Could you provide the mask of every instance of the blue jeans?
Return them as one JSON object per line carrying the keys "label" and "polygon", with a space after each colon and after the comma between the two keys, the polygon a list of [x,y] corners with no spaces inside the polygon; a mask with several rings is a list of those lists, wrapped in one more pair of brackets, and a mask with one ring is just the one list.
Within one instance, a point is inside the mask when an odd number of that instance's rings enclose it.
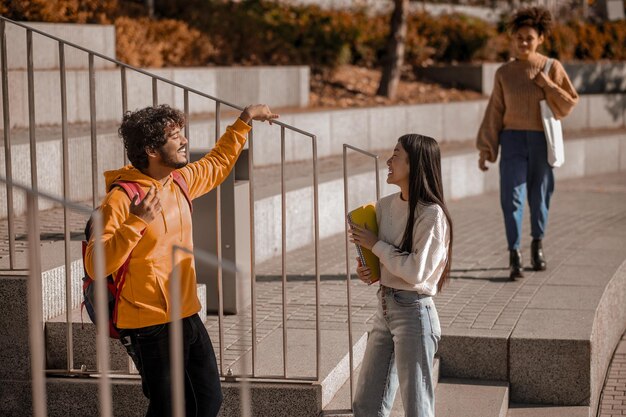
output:
{"label": "blue jeans", "polygon": [[554,189],[554,178],[552,168],[547,161],[547,147],[544,133],[539,131],[526,131],[504,130],[500,135],[501,154],[500,165],[500,188],[501,204],[504,220],[508,246],[509,250],[519,249],[521,239],[523,212],[527,193],[530,210],[531,234],[534,239],[543,239],[546,230],[550,200]]}
{"label": "blue jeans", "polygon": [[[186,416],[203,417],[217,417],[223,399],[215,354],[208,334],[199,316],[196,314],[183,319],[183,339],[185,382],[185,402]],[[146,417],[172,416],[172,398],[171,393],[172,385],[170,367],[169,324],[162,324],[136,329],[125,329],[121,331],[122,338],[129,336],[135,356],[133,358],[141,374],[144,393],[150,401]]]}
{"label": "blue jeans", "polygon": [[412,291],[398,290],[382,286],[378,292],[379,302],[372,329],[369,334],[366,350],[355,394],[353,408],[355,417],[388,417],[392,408],[396,392],[399,386],[406,417],[434,417],[434,395],[433,364],[441,334],[439,319],[432,297],[418,294]]}

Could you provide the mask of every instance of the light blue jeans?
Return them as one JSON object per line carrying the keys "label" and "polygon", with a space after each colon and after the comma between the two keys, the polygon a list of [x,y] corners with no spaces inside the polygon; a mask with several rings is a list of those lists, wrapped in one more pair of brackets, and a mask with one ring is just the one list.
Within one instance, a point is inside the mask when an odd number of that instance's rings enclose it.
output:
{"label": "light blue jeans", "polygon": [[434,417],[435,411],[433,371],[434,356],[437,350],[441,334],[440,322],[432,297],[423,295],[410,291],[398,290],[381,286],[378,292],[379,303],[372,330],[370,331],[365,354],[355,394],[353,408],[355,417],[388,417],[399,385],[406,417]]}

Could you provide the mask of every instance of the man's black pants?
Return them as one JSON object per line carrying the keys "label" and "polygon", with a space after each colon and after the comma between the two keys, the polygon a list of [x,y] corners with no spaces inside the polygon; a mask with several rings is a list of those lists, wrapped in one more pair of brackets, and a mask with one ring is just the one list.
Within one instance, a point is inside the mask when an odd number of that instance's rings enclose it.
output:
{"label": "man's black pants", "polygon": [[[184,368],[185,374],[185,405],[187,417],[216,417],[223,401],[216,358],[209,336],[199,316],[195,315],[183,319]],[[172,385],[170,367],[169,324],[162,324],[136,329],[125,329],[121,331],[122,341],[126,337],[130,337],[131,348],[129,353],[135,362],[141,374],[144,393],[150,402],[146,417],[163,417],[172,415],[172,397],[171,393]]]}

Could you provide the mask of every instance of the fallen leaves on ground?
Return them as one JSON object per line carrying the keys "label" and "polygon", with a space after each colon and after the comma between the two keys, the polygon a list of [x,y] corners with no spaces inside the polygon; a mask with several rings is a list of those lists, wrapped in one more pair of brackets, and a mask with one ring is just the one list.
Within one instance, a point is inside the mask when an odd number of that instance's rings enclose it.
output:
{"label": "fallen leaves on ground", "polygon": [[405,70],[397,90],[397,97],[393,100],[376,95],[381,74],[381,70],[353,66],[349,65],[344,65],[335,70],[331,75],[324,76],[317,74],[311,75],[311,89],[309,103],[309,107],[316,108],[342,108],[402,104],[431,103],[482,99],[482,95],[475,91],[450,88],[425,80],[418,80],[409,72]]}

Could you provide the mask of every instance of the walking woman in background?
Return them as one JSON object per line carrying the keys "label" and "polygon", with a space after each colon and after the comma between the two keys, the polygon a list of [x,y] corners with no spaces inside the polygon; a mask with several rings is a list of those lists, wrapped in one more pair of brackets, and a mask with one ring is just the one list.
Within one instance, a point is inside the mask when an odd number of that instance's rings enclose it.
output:
{"label": "walking woman in background", "polygon": [[551,29],[552,17],[544,7],[528,7],[516,12],[509,23],[516,58],[500,67],[496,72],[493,90],[477,138],[477,147],[479,151],[479,169],[487,171],[486,161],[493,163],[497,160],[499,146],[501,147],[500,170],[500,193],[510,260],[510,279],[523,277],[523,266],[520,245],[523,213],[526,195],[529,203],[532,241],[531,246],[531,267],[537,271],[547,269],[541,243],[546,230],[550,200],[554,187],[554,179],[552,169],[547,160],[547,149],[540,110],[540,101],[545,99],[557,119],[567,116],[578,101],[578,96],[561,63],[554,59],[547,76],[543,70],[549,59],[536,51]]}
{"label": "walking woman in background", "polygon": [[[400,136],[391,157],[387,162],[389,168],[387,183],[399,186],[400,192],[383,198],[376,203],[378,236],[366,229],[352,224],[351,241],[370,250],[380,259],[381,271],[378,308],[369,337],[353,404],[355,417],[389,416],[399,384],[406,417],[434,417],[433,361],[441,335],[439,319],[432,297],[440,290],[450,271],[452,240],[451,219],[444,200],[441,176],[441,160],[439,147],[435,139],[415,134]],[[358,263],[357,274],[362,281],[370,283],[371,270]]]}

